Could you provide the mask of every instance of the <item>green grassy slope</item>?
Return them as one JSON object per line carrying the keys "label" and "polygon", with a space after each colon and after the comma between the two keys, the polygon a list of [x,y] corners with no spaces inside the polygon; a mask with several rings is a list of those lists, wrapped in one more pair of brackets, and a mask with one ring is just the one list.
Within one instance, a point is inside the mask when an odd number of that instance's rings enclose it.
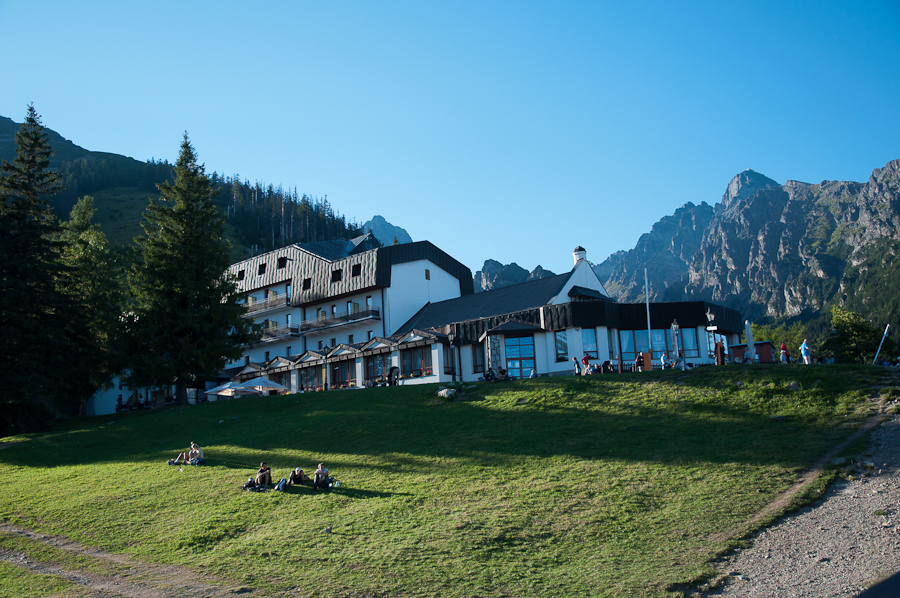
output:
{"label": "green grassy slope", "polygon": [[[709,574],[709,561],[748,531],[744,522],[790,485],[797,473],[853,432],[870,410],[877,370],[851,366],[732,366],[683,372],[525,380],[501,385],[479,384],[458,401],[439,400],[432,385],[226,400],[197,406],[60,422],[56,429],[0,450],[0,520],[158,562],[185,564],[250,587],[299,596],[586,596],[673,596],[673,585]],[[248,493],[237,488],[256,468],[265,459],[279,478],[298,465],[311,472],[323,460],[342,485],[329,495],[298,487],[287,493]],[[164,465],[192,439],[204,446],[210,465],[180,468]],[[0,533],[0,549],[15,540]],[[801,390],[787,389],[796,380]]]}

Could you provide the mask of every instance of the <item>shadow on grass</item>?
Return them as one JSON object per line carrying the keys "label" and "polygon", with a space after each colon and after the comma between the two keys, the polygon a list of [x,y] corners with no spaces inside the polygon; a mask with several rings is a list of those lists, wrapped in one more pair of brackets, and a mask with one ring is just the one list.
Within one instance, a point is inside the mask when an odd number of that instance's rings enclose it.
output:
{"label": "shadow on grass", "polygon": [[[576,458],[671,463],[744,463],[802,467],[850,432],[849,419],[778,416],[754,411],[722,390],[746,370],[706,371],[696,377],[678,372],[595,377],[524,380],[502,385],[480,384],[461,401],[443,402],[434,397],[435,385],[395,387],[219,401],[188,408],[127,413],[62,422],[57,430],[0,451],[0,462],[25,466],[75,465],[102,462],[164,462],[196,440],[205,448],[209,465],[255,472],[260,460],[267,460],[274,468],[314,466],[316,461],[327,459],[333,471],[358,467],[378,471],[363,456],[378,456],[384,469],[439,469],[441,459],[464,460],[474,465],[495,466],[529,457],[571,456]],[[784,370],[773,373],[776,386],[795,373]],[[826,411],[832,398],[826,393],[815,398]],[[758,393],[762,400],[778,394],[777,390]],[[794,397],[783,398],[786,408]]]}

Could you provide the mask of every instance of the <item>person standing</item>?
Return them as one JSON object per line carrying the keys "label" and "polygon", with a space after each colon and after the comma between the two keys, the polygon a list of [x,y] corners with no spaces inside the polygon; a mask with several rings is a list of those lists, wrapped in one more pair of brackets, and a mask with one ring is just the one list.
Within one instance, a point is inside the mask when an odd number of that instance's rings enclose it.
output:
{"label": "person standing", "polygon": [[806,338],[799,348],[799,349],[805,365],[809,365],[811,362],[811,349]]}
{"label": "person standing", "polygon": [[582,367],[581,371],[582,375],[587,375],[590,373],[589,366],[589,355],[585,353],[581,360]]}
{"label": "person standing", "polygon": [[638,352],[635,359],[634,366],[635,371],[639,372],[643,372],[644,361],[642,352]]}
{"label": "person standing", "polygon": [[788,358],[789,352],[785,341],[783,340],[780,347],[781,363],[786,365],[788,362]]}
{"label": "person standing", "polygon": [[577,357],[573,356],[572,359],[574,366],[574,373],[576,376],[581,374],[581,368],[578,360]]}

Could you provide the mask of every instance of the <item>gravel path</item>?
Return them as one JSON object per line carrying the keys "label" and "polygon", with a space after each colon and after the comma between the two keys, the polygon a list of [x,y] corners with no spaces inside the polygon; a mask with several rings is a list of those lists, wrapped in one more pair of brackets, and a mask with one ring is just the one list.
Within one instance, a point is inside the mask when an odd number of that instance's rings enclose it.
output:
{"label": "gravel path", "polygon": [[871,446],[849,471],[850,479],[837,479],[820,500],[755,535],[750,548],[737,551],[720,562],[721,573],[728,576],[724,586],[705,595],[737,597],[834,598],[855,596],[864,589],[900,570],[900,417],[894,416],[873,431]]}

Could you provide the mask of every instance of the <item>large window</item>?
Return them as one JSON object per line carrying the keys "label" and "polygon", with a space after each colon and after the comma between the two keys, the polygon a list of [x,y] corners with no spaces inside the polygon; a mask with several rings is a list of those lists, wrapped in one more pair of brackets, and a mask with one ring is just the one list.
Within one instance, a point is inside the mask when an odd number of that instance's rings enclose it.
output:
{"label": "large window", "polygon": [[400,354],[401,362],[401,375],[407,377],[419,377],[425,375],[431,375],[432,371],[432,364],[431,345],[416,348],[401,350]]}
{"label": "large window", "polygon": [[564,330],[555,332],[555,342],[556,362],[563,362],[568,361],[568,355],[567,332]]}
{"label": "large window", "polygon": [[366,381],[371,380],[378,382],[386,381],[391,365],[390,353],[384,353],[381,354],[364,357],[365,377]]}
{"label": "large window", "polygon": [[454,351],[452,347],[448,345],[443,345],[444,373],[448,375],[455,375],[456,372],[455,367],[455,362]]}
{"label": "large window", "polygon": [[506,363],[506,368],[510,377],[521,378],[528,377],[535,367],[534,348],[534,340],[532,335],[519,337],[505,337]]}
{"label": "large window", "polygon": [[479,343],[479,344],[472,345],[472,360],[473,366],[472,373],[484,373],[485,369],[485,349],[483,344]]}
{"label": "large window", "polygon": [[312,367],[307,367],[299,370],[300,384],[301,388],[308,391],[314,390],[322,388],[322,380],[320,376],[321,368],[320,366],[316,366]]}
{"label": "large window", "polygon": [[596,335],[596,330],[592,328],[583,328],[581,332],[583,350],[585,354],[594,359],[599,359]]}
{"label": "large window", "polygon": [[355,360],[343,360],[331,364],[331,384],[332,388],[347,388],[355,386],[356,376]]}

